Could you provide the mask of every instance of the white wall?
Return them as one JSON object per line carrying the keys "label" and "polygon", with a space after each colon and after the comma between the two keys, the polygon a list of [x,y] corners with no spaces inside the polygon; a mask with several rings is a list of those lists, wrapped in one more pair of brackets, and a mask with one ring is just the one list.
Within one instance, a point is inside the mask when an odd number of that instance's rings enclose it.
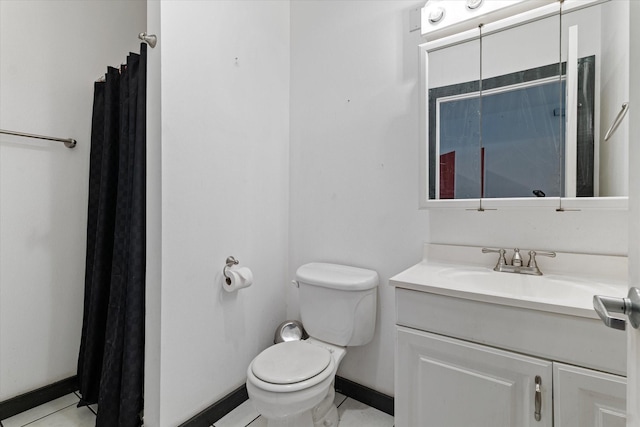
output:
{"label": "white wall", "polygon": [[[393,288],[388,286],[388,278],[420,260],[427,227],[428,212],[418,210],[418,56],[419,32],[409,33],[409,10],[423,5],[425,1],[291,1],[291,229],[289,275],[292,279],[298,265],[315,260],[342,263],[373,269],[380,274],[378,317],[375,337],[371,343],[362,347],[351,347],[341,365],[339,375],[390,395],[394,394],[395,299]],[[289,287],[290,299],[289,317],[297,317],[297,296],[295,288]]]}
{"label": "white wall", "polygon": [[[175,426],[199,412],[244,383],[249,362],[262,350],[271,344],[276,326],[285,319],[285,294],[288,232],[289,140],[289,1],[162,1],[154,6],[154,26],[159,13],[160,28],[149,29],[161,33],[157,49],[150,51],[151,63],[161,68],[161,117],[157,117],[158,107],[150,109],[149,126],[154,129],[161,125],[161,141],[148,141],[152,157],[161,157],[161,173],[155,166],[153,176],[162,182],[149,182],[149,191],[154,194],[149,213],[150,228],[155,229],[161,224],[161,249],[150,249],[161,257],[148,266],[158,283],[148,282],[153,295],[146,301],[153,318],[161,317],[158,331],[154,325],[151,337],[160,354],[148,355],[147,363],[161,378],[152,381],[159,385],[159,394],[152,390],[152,406],[145,409],[146,425]],[[221,271],[229,254],[254,271],[255,285],[235,293],[226,293],[221,286]],[[150,70],[151,85],[157,85],[159,70]]]}
{"label": "white wall", "polygon": [[83,303],[89,147],[94,80],[106,71],[106,65],[119,66],[130,50],[138,50],[137,32],[144,30],[146,1],[24,1],[1,0],[0,8],[0,128],[25,132],[77,139],[79,145],[71,151],[59,143],[0,135],[0,401],[75,374],[81,331]]}
{"label": "white wall", "polygon": [[161,371],[161,322],[162,270],[161,266],[162,254],[162,190],[161,186],[162,174],[161,164],[162,160],[161,144],[162,140],[161,107],[162,103],[161,80],[161,58],[162,46],[161,19],[161,1],[149,1],[147,5],[147,33],[156,35],[159,42],[154,49],[147,49],[147,198],[146,202],[147,212],[146,270],[145,333],[144,424],[148,426],[160,426]]}
{"label": "white wall", "polygon": [[[628,242],[627,229],[628,215],[626,211],[602,210],[557,212],[552,209],[506,209],[480,212],[457,209],[458,210],[430,210],[430,242],[493,247],[549,250],[569,252],[620,255],[626,255]],[[488,261],[494,261],[489,255]]]}

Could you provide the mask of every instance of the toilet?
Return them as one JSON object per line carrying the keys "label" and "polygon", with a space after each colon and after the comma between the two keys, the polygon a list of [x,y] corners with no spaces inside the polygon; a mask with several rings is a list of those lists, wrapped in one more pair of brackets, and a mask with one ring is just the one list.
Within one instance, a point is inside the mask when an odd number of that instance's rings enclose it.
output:
{"label": "toilet", "polygon": [[338,425],[338,415],[334,400],[334,380],[337,369],[349,346],[365,345],[373,338],[376,317],[378,274],[371,270],[329,263],[310,263],[300,266],[296,273],[296,280],[299,286],[299,300],[301,321],[310,338],[299,341],[288,341],[276,344],[266,349],[253,359],[247,370],[247,389],[249,397],[256,409],[267,421],[267,427],[329,427]]}

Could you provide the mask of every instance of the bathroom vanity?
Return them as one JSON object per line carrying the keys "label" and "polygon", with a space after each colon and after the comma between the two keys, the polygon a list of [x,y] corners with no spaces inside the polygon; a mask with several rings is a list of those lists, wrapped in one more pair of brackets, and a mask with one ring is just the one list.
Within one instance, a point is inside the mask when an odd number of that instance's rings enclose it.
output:
{"label": "bathroom vanity", "polygon": [[[629,122],[624,120],[629,100],[629,2],[601,0],[481,1],[429,1],[422,10],[421,32],[426,41],[420,47],[420,134],[420,207],[428,209],[493,210],[538,208],[559,211],[590,209],[627,209],[628,175],[626,149],[629,138]],[[627,292],[627,257],[560,253],[554,258],[537,259],[542,276],[533,275],[535,263],[525,268],[526,259],[508,267],[496,254],[482,254],[482,248],[426,244],[423,261],[389,280],[396,289],[396,368],[395,420],[398,427],[626,426],[626,334],[604,326],[593,308],[593,295],[624,297]]]}
{"label": "bathroom vanity", "polygon": [[558,253],[555,259],[538,260],[543,276],[495,272],[495,255],[481,254],[481,248],[428,244],[425,248],[424,261],[393,277],[390,282],[396,289],[396,373],[395,420],[398,427],[423,426],[554,426],[558,427],[625,426],[626,372],[626,337],[624,333],[605,327],[592,307],[592,297],[596,294],[624,296],[626,292],[627,257]]}

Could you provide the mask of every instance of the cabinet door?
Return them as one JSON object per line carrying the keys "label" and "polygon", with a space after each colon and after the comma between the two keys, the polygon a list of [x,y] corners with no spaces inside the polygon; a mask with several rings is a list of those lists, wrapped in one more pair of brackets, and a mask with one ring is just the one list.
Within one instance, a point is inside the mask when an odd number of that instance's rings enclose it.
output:
{"label": "cabinet door", "polygon": [[[397,427],[467,427],[552,427],[552,363],[547,361],[399,326],[397,332],[395,418]],[[540,376],[540,420],[536,422],[536,376]]]}
{"label": "cabinet door", "polygon": [[554,363],[554,393],[555,427],[626,427],[626,378],[591,370],[558,363]]}

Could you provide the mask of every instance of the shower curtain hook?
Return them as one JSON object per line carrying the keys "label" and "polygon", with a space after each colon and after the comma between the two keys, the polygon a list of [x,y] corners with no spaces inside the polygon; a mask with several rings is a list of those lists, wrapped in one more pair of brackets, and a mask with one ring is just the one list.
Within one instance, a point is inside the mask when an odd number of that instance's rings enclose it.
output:
{"label": "shower curtain hook", "polygon": [[155,47],[157,43],[157,39],[156,35],[149,35],[148,36],[146,32],[140,32],[138,36],[139,39],[142,40],[148,44],[151,48]]}

